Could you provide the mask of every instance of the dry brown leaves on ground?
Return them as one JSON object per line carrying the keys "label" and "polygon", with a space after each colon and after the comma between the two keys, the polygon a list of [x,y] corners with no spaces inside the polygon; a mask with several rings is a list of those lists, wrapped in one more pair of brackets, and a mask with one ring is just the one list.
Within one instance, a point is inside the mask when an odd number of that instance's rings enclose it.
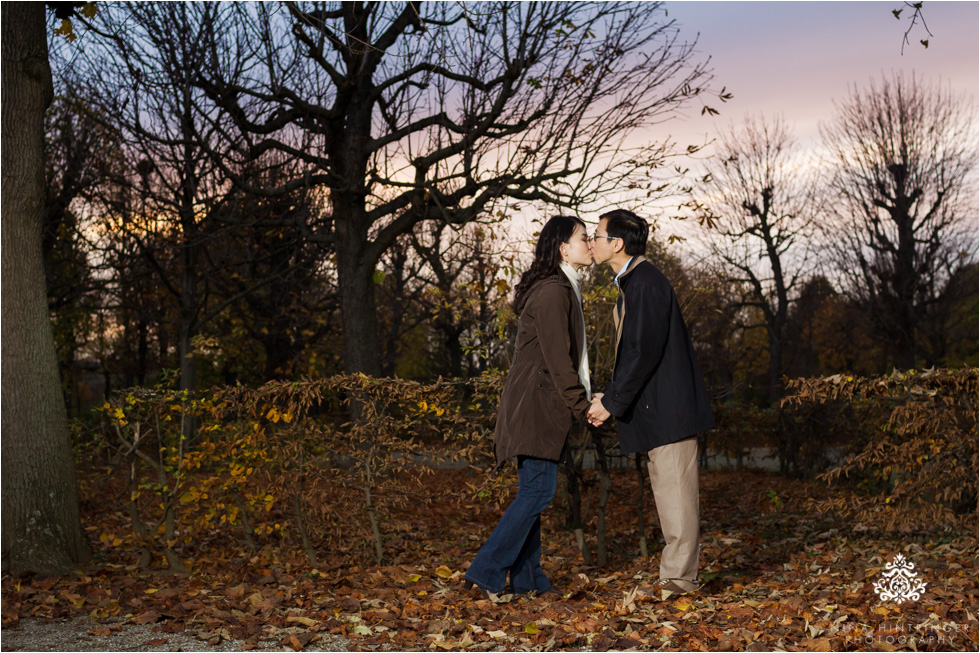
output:
{"label": "dry brown leaves on ground", "polygon": [[[327,638],[346,638],[350,650],[595,650],[618,649],[697,650],[977,650],[978,575],[976,530],[932,532],[928,523],[918,532],[885,535],[872,524],[845,523],[807,513],[808,502],[829,492],[823,484],[798,482],[767,474],[713,472],[702,474],[702,571],[705,584],[700,594],[659,601],[635,595],[635,586],[656,580],[657,558],[637,557],[633,500],[637,480],[633,471],[614,472],[614,495],[608,507],[609,563],[603,568],[585,567],[571,534],[563,529],[562,505],[556,501],[543,518],[544,568],[564,596],[504,596],[500,602],[475,599],[461,589],[460,577],[500,515],[496,511],[455,500],[438,500],[474,479],[467,470],[442,470],[424,479],[429,502],[413,501],[384,524],[388,565],[366,564],[367,556],[323,551],[318,569],[310,568],[298,547],[266,547],[248,554],[226,542],[205,542],[187,555],[190,572],[178,575],[136,567],[137,552],[114,546],[114,533],[126,520],[90,505],[84,518],[99,560],[86,571],[64,578],[4,578],[2,615],[5,634],[28,618],[59,619],[88,615],[110,634],[120,621],[154,626],[163,641],[171,633],[186,632],[215,645],[240,639],[246,648],[315,648]],[[911,561],[926,588],[917,600],[881,603],[873,587],[899,552]]]}

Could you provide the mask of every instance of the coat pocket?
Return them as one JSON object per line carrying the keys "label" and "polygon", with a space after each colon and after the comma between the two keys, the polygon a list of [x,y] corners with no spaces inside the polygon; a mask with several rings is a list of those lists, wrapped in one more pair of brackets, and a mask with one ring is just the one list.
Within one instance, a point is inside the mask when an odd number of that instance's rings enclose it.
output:
{"label": "coat pocket", "polygon": [[569,409],[565,404],[560,392],[556,389],[553,381],[546,370],[540,370],[536,377],[535,389],[537,396],[537,401],[541,406],[542,410],[547,413],[552,423],[559,424],[563,424],[567,418],[570,418],[571,413]]}

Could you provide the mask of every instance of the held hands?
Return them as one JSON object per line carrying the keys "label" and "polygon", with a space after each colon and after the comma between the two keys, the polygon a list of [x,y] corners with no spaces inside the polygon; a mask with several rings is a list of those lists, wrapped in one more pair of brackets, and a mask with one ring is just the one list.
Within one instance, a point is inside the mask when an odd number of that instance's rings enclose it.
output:
{"label": "held hands", "polygon": [[588,411],[587,416],[590,425],[596,428],[609,419],[611,415],[604,407],[601,402],[602,393],[598,393],[593,396],[591,405]]}

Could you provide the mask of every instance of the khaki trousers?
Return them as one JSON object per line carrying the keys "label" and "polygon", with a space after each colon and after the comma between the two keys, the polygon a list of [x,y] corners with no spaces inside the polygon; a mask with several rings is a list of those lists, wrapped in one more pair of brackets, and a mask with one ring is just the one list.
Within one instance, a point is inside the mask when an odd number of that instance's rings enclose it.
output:
{"label": "khaki trousers", "polygon": [[699,547],[699,482],[697,458],[698,442],[696,437],[655,448],[649,451],[648,470],[662,532],[666,543],[661,555],[660,576],[661,581],[672,580],[689,592],[698,586]]}

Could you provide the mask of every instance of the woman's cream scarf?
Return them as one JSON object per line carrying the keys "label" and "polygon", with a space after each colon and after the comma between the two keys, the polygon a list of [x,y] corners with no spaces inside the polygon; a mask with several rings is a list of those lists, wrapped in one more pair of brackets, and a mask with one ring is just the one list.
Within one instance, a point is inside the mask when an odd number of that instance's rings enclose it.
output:
{"label": "woman's cream scarf", "polygon": [[579,313],[583,336],[578,374],[580,382],[584,386],[588,400],[592,398],[590,380],[588,354],[587,340],[586,338],[584,312],[580,287],[581,276],[570,263],[562,262],[560,267],[570,281],[578,301]]}

